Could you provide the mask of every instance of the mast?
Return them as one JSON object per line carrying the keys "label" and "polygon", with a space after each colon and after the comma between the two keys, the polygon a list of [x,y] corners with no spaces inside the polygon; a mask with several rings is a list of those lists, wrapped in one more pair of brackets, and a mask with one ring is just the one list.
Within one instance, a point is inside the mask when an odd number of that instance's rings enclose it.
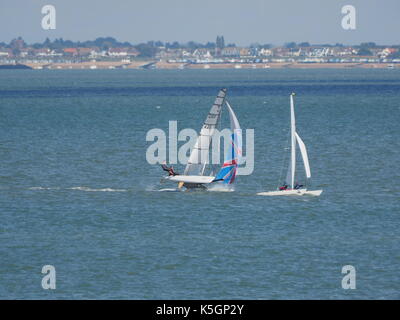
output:
{"label": "mast", "polygon": [[292,190],[294,187],[294,183],[296,164],[296,133],[295,120],[294,105],[294,101],[293,96],[294,98],[295,93],[290,94],[290,99],[291,119],[291,165],[290,163],[291,172],[290,181]]}

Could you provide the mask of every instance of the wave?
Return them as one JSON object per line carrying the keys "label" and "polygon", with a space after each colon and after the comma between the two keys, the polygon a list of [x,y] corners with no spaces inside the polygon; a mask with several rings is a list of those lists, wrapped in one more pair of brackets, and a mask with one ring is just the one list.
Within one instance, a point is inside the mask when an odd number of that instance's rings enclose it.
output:
{"label": "wave", "polygon": [[79,187],[74,187],[68,188],[66,189],[75,190],[91,192],[125,192],[129,190],[125,189],[121,189],[103,188],[95,189],[93,188],[85,187],[77,186]]}
{"label": "wave", "polygon": [[233,186],[229,186],[219,185],[216,184],[216,185],[208,187],[207,191],[214,192],[233,192],[234,190]]}
{"label": "wave", "polygon": [[174,188],[166,188],[162,189],[156,190],[152,190],[150,191],[165,192],[182,192],[178,189]]}
{"label": "wave", "polygon": [[60,190],[60,188],[58,187],[42,187],[38,186],[40,187],[31,187],[27,189],[29,190]]}

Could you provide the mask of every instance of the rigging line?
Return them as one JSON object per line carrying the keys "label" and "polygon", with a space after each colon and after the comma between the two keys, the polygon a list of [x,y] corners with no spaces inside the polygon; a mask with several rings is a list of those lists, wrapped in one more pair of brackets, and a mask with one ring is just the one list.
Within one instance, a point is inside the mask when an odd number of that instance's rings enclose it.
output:
{"label": "rigging line", "polygon": [[285,150],[288,148],[290,135],[290,130],[288,130],[286,142],[284,149],[284,155],[282,161],[281,169],[278,183],[277,188],[278,190],[280,185],[280,184],[282,180],[284,168],[285,167],[286,159],[288,158],[288,154],[290,154]]}

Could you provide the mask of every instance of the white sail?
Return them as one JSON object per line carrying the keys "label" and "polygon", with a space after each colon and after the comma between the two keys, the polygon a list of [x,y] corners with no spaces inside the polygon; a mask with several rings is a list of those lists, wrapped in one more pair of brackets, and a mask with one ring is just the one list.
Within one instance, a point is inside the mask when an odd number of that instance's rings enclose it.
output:
{"label": "white sail", "polygon": [[309,163],[306,147],[304,143],[296,131],[295,133],[296,139],[298,143],[302,157],[305,169],[307,179],[311,177],[311,175]]}
{"label": "white sail", "polygon": [[225,102],[228,108],[230,119],[231,129],[232,131],[236,130],[240,130],[240,126],[237,118],[232,108],[227,100]]}
{"label": "white sail", "polygon": [[226,104],[228,108],[230,119],[231,129],[234,137],[233,142],[234,148],[233,153],[235,154],[234,158],[236,158],[237,164],[239,164],[242,156],[242,131],[240,125],[236,116],[228,101],[226,101]]}
{"label": "white sail", "polygon": [[194,146],[185,169],[184,175],[203,175],[206,166],[209,160],[209,150],[211,142],[212,137],[219,120],[222,107],[224,103],[226,94],[226,89],[220,90],[210,111],[203,125],[198,138]]}
{"label": "white sail", "polygon": [[290,97],[291,118],[291,162],[289,167],[290,169],[290,182],[291,188],[294,188],[295,173],[296,165],[296,140],[295,136],[296,128],[295,123],[294,102],[293,98],[294,94],[292,93]]}

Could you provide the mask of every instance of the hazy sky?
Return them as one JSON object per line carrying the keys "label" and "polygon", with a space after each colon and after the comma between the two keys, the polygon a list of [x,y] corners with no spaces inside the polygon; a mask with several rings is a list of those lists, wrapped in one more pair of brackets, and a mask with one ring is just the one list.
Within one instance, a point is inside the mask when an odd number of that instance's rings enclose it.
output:
{"label": "hazy sky", "polygon": [[[135,43],[153,40],[185,42],[191,40],[199,42],[215,41],[216,35],[224,35],[226,43],[234,42],[240,45],[247,45],[256,42],[263,43],[282,44],[288,41],[318,43],[342,43],[347,44],[373,41],[382,44],[400,44],[400,0],[245,0],[82,0],[0,0],[0,41],[8,41],[20,35],[28,42],[43,41],[47,36],[51,39],[58,37],[71,40],[91,40],[101,36],[113,36],[119,40]],[[349,31],[341,28],[342,6],[352,4],[357,10],[357,29]],[[56,7],[56,30],[43,30],[41,26],[42,15],[41,8],[49,3]]]}

